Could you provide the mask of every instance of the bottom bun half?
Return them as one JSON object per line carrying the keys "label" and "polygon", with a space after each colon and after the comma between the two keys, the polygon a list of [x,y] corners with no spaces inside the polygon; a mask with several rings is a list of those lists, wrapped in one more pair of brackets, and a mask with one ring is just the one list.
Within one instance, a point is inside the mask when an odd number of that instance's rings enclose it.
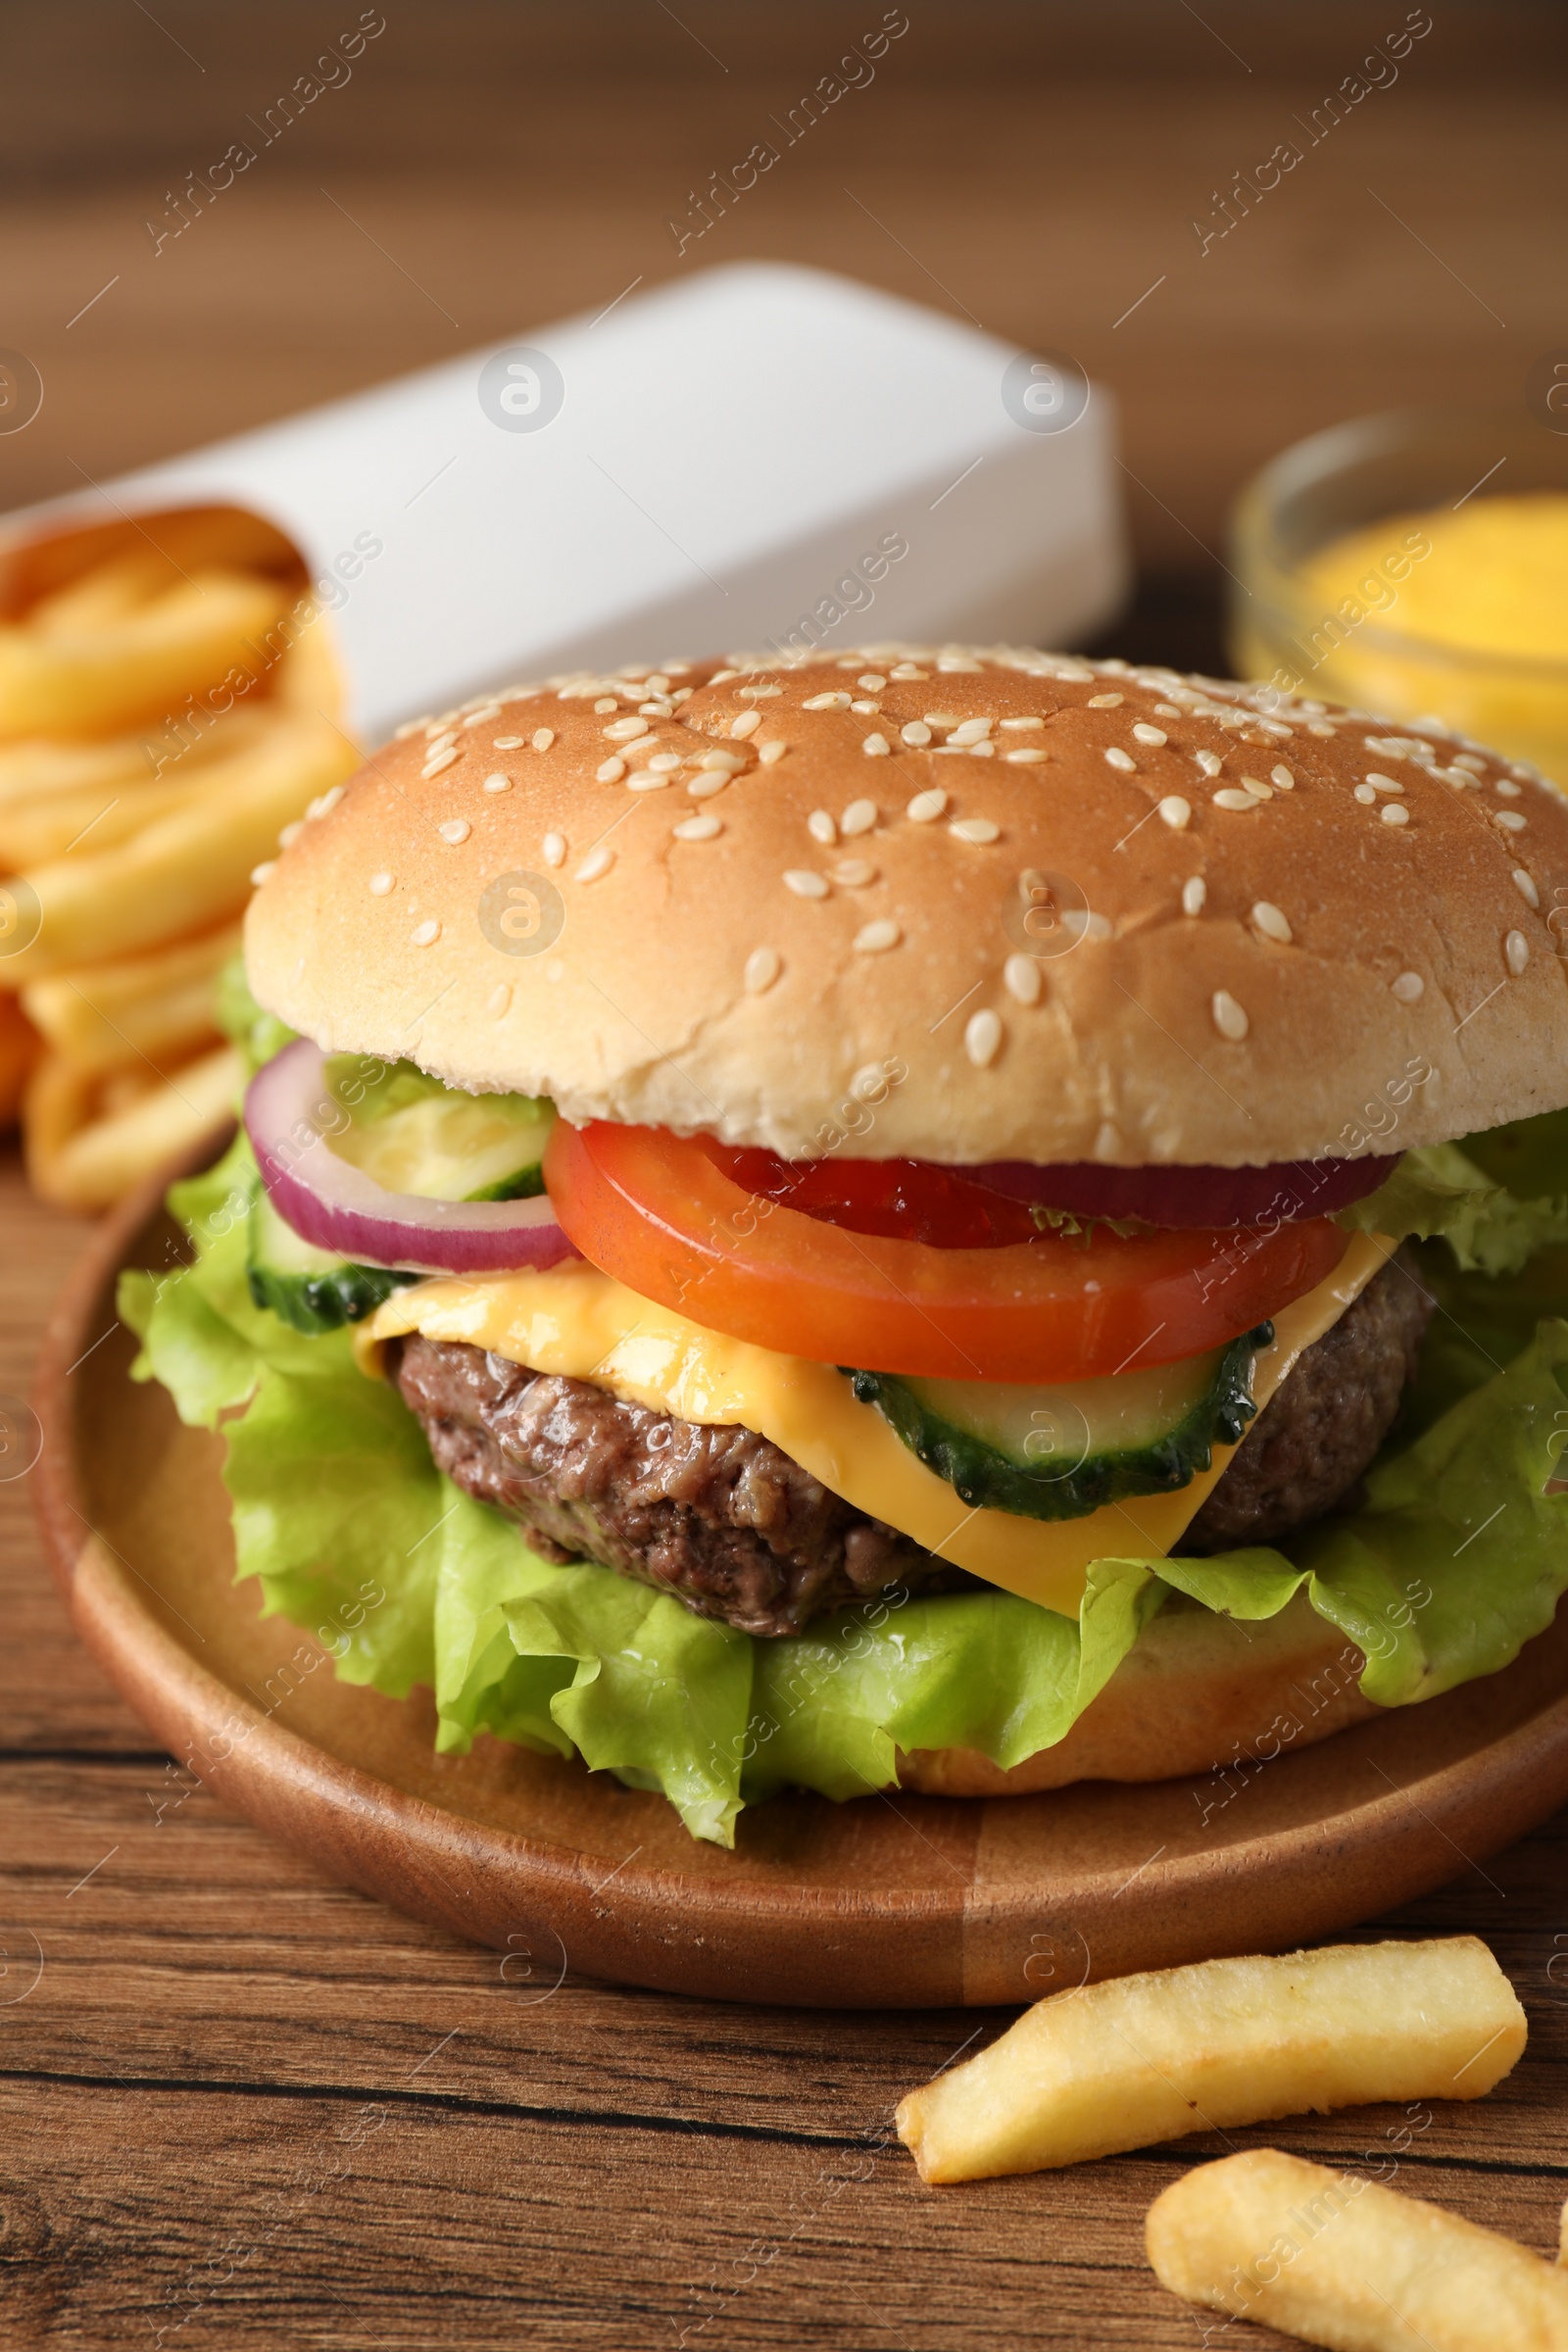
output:
{"label": "bottom bun half", "polygon": [[1060,1741],[1006,1770],[970,1749],[900,1751],[897,1781],[906,1789],[956,1798],[1021,1795],[1092,1780],[1137,1783],[1179,1779],[1228,1766],[1249,1766],[1304,1747],[1383,1711],[1358,1690],[1364,1653],[1298,1595],[1276,1618],[1245,1625],[1176,1596],[1153,1619],[1099,1695]]}

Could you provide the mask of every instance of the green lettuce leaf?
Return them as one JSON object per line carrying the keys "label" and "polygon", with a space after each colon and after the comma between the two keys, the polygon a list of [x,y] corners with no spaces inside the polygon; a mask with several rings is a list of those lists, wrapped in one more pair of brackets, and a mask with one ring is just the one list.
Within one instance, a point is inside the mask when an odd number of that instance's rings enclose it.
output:
{"label": "green lettuce leaf", "polygon": [[[1406,1152],[1382,1188],[1339,1212],[1339,1222],[1352,1230],[1425,1239],[1444,1238],[1461,1269],[1496,1276],[1519,1272],[1540,1250],[1568,1240],[1568,1199],[1563,1192],[1522,1198],[1491,1167],[1507,1164],[1509,1142],[1548,1123],[1535,1120],[1456,1143],[1426,1147]],[[1566,1135],[1547,1165],[1556,1138],[1530,1137],[1519,1152],[1519,1173],[1533,1182],[1568,1180],[1568,1139]],[[1477,1156],[1488,1150],[1499,1152],[1496,1161]]]}
{"label": "green lettuce leaf", "polygon": [[914,1597],[897,1589],[785,1641],[763,1642],[695,1617],[676,1600],[588,1562],[555,1566],[531,1553],[509,1522],[445,1480],[396,1392],[358,1373],[345,1332],[307,1338],[250,1302],[242,1217],[255,1170],[242,1138],[218,1167],[172,1197],[196,1246],[195,1264],[122,1277],[121,1313],[143,1341],[135,1376],[163,1380],[185,1421],[225,1431],[239,1577],[261,1580],[266,1609],[323,1633],[342,1676],[401,1697],[416,1683],[434,1690],[442,1750],[463,1751],[482,1733],[583,1761],[669,1798],[694,1836],[729,1845],[740,1809],[793,1784],[840,1800],[890,1785],[898,1749],[971,1746],[1006,1767],[1062,1738],[1171,1594],[1247,1622],[1274,1617],[1298,1592],[1366,1655],[1362,1689],[1381,1705],[1404,1704],[1499,1668],[1549,1623],[1568,1579],[1568,1497],[1550,1491],[1568,1435],[1568,1246],[1508,1280],[1490,1279],[1429,1244],[1419,1254],[1440,1305],[1408,1416],[1368,1477],[1361,1508],[1318,1524],[1284,1545],[1189,1560],[1136,1557],[1097,1562],[1076,1620],[993,1589]]}

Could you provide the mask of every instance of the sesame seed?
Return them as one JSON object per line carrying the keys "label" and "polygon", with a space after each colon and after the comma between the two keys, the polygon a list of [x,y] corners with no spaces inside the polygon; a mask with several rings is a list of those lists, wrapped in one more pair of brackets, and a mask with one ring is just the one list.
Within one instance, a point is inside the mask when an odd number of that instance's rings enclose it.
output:
{"label": "sesame seed", "polygon": [[853,945],[857,952],[870,954],[880,953],[897,946],[902,936],[899,923],[887,918],[879,918],[865,925],[856,934]]}
{"label": "sesame seed", "polygon": [[712,811],[702,811],[677,822],[672,829],[673,838],[689,842],[705,841],[715,837],[723,830],[722,819]]}
{"label": "sesame seed", "polygon": [[[556,739],[556,731],[548,727],[539,727],[530,738],[532,748],[537,752],[547,752],[553,745]],[[512,748],[520,744],[520,739],[515,738],[496,739],[495,748]]]}
{"label": "sesame seed", "polygon": [[809,698],[803,703],[802,708],[807,710],[848,710],[851,706],[852,696],[843,692],[825,692]]}
{"label": "sesame seed", "polygon": [[782,876],[786,888],[799,897],[811,900],[825,899],[829,892],[829,885],[822,875],[810,869],[787,869]]}
{"label": "sesame seed", "polygon": [[891,748],[886,736],[880,732],[872,732],[863,739],[861,747],[863,754],[868,757],[877,757],[890,756]]}
{"label": "sesame seed", "polygon": [[1206,882],[1202,876],[1192,876],[1184,882],[1181,894],[1181,903],[1184,913],[1189,916],[1196,916],[1201,912],[1206,901]]}
{"label": "sesame seed", "polygon": [[1365,777],[1365,782],[1381,794],[1400,795],[1404,792],[1403,782],[1377,771],[1368,771]]}
{"label": "sesame seed", "polygon": [[945,655],[938,659],[937,667],[941,673],[980,673],[984,667],[981,662],[962,656]]}
{"label": "sesame seed", "polygon": [[1425,993],[1425,980],[1419,973],[1407,970],[1400,973],[1391,984],[1391,991],[1398,1002],[1407,1004],[1415,1004]]}
{"label": "sesame seed", "polygon": [[621,742],[630,742],[650,732],[648,720],[640,715],[628,715],[618,719],[601,731],[607,739]]}
{"label": "sesame seed", "polygon": [[1512,870],[1512,880],[1532,908],[1539,907],[1540,898],[1538,889],[1533,878],[1526,869],[1519,867]]}
{"label": "sesame seed", "polygon": [[697,760],[697,765],[706,770],[722,770],[727,774],[737,773],[744,769],[747,763],[745,754],[714,748],[702,753]]}
{"label": "sesame seed", "polygon": [[613,851],[602,844],[591,851],[576,870],[573,878],[580,883],[589,883],[600,878],[611,869],[614,857]]}
{"label": "sesame seed", "polygon": [[1514,930],[1507,934],[1504,943],[1504,954],[1509,972],[1517,977],[1524,972],[1529,960],[1529,944],[1522,932]]}
{"label": "sesame seed", "polygon": [[1013,716],[1004,718],[1001,722],[1003,729],[1011,731],[1041,729],[1046,724],[1042,716]]}
{"label": "sesame seed", "polygon": [[276,860],[265,860],[252,869],[249,878],[252,886],[259,888],[269,880],[276,869]]}
{"label": "sesame seed", "polygon": [[736,690],[741,699],[755,701],[781,696],[784,688],[776,683],[768,682],[764,683],[744,685]]}
{"label": "sesame seed", "polygon": [[949,825],[949,832],[955,839],[976,846],[987,846],[1000,838],[1001,828],[991,819],[981,816],[959,818]]}
{"label": "sesame seed", "polygon": [[930,673],[911,662],[901,662],[889,672],[890,678],[901,681],[913,681],[926,679]]}
{"label": "sesame seed", "polygon": [[1261,801],[1271,800],[1273,796],[1273,787],[1254,776],[1244,774],[1241,779],[1242,786],[1256,800]]}
{"label": "sesame seed", "polygon": [[869,860],[856,858],[842,859],[830,869],[831,879],[836,883],[848,888],[864,887],[876,879],[877,869]]}
{"label": "sesame seed", "polygon": [[1142,744],[1156,747],[1165,745],[1168,739],[1166,734],[1163,730],[1147,723],[1141,722],[1134,724],[1131,730],[1135,740]]}
{"label": "sesame seed", "polygon": [[1510,831],[1518,832],[1525,830],[1528,820],[1518,811],[1504,809],[1494,812],[1494,820],[1498,826]]}
{"label": "sesame seed", "polygon": [[1014,764],[1026,764],[1041,763],[1047,760],[1048,754],[1041,748],[1026,747],[1006,752],[1004,756],[1006,762]]}
{"label": "sesame seed", "polygon": [[1155,715],[1171,718],[1178,718],[1183,715],[1181,708],[1174,703],[1157,703],[1152,706]]}
{"label": "sesame seed", "polygon": [[1320,719],[1308,721],[1307,732],[1315,737],[1322,738],[1332,738],[1337,732],[1335,725]]}
{"label": "sesame seed", "polygon": [[1215,1027],[1221,1035],[1231,1042],[1241,1042],[1250,1032],[1250,1019],[1244,1008],[1228,991],[1222,989],[1215,992],[1211,999],[1211,1015]]}
{"label": "sesame seed", "polygon": [[964,1030],[964,1045],[967,1057],[976,1068],[985,1068],[994,1060],[1003,1041],[1003,1026],[999,1013],[988,1007],[978,1011],[971,1016]]}
{"label": "sesame seed", "polygon": [[452,765],[463,755],[458,747],[450,746],[437,752],[427,759],[421,770],[421,780],[430,780]]}
{"label": "sesame seed", "polygon": [[1116,770],[1129,773],[1136,772],[1136,762],[1128,753],[1118,747],[1111,747],[1103,753],[1104,760]]}
{"label": "sesame seed", "polygon": [[1239,812],[1255,808],[1259,804],[1257,797],[1249,791],[1236,787],[1224,787],[1211,796],[1214,805],[1226,809]]}
{"label": "sesame seed", "polygon": [[469,822],[462,817],[444,820],[438,827],[439,837],[449,846],[461,846],[469,836],[471,829]]}
{"label": "sesame seed", "polygon": [[1221,757],[1210,750],[1201,750],[1195,754],[1195,759],[1202,774],[1207,777],[1212,777],[1221,773],[1223,762]]}
{"label": "sesame seed", "polygon": [[297,841],[304,829],[304,819],[296,819],[284,825],[280,830],[278,836],[278,847],[286,852]]}
{"label": "sesame seed", "polygon": [[1484,759],[1472,754],[1461,753],[1453,756],[1450,761],[1451,765],[1469,771],[1478,778],[1486,776],[1486,763]]}
{"label": "sesame seed", "polygon": [[625,779],[625,788],[632,793],[645,793],[665,788],[673,780],[668,770],[662,770],[653,761],[646,768],[629,773]]}
{"label": "sesame seed", "polygon": [[1360,804],[1370,806],[1376,804],[1377,798],[1375,788],[1368,783],[1361,783],[1354,787],[1353,798]]}
{"label": "sesame seed", "polygon": [[1390,802],[1384,805],[1381,810],[1382,822],[1392,826],[1403,826],[1409,822],[1409,810],[1399,804]]}
{"label": "sesame seed", "polygon": [[1157,803],[1157,814],[1170,829],[1181,830],[1188,826],[1192,813],[1191,804],[1180,795],[1167,795]]}
{"label": "sesame seed", "polygon": [[681,766],[681,756],[673,752],[659,752],[651,756],[647,761],[647,771],[658,775],[668,776]]}
{"label": "sesame seed", "polygon": [[1016,952],[1006,958],[1004,968],[1004,982],[1009,994],[1021,1004],[1030,1005],[1039,1002],[1043,988],[1043,979],[1039,963],[1034,957]]}
{"label": "sesame seed", "polygon": [[861,798],[851,803],[844,811],[841,820],[841,829],[845,837],[850,838],[868,832],[875,826],[878,816],[877,805],[869,799]]}
{"label": "sesame seed", "polygon": [[1282,944],[1292,944],[1293,932],[1288,919],[1280,908],[1271,902],[1258,901],[1252,906],[1250,914],[1254,927],[1267,938]]}
{"label": "sesame seed", "polygon": [[988,717],[976,717],[964,721],[953,729],[951,740],[956,743],[965,745],[979,745],[990,733],[994,722]]}
{"label": "sesame seed", "polygon": [[1496,778],[1494,782],[1494,790],[1501,798],[1516,799],[1522,796],[1522,785],[1505,778]]}
{"label": "sesame seed", "polygon": [[438,724],[427,730],[425,759],[429,760],[455,745],[457,740],[456,729]]}
{"label": "sesame seed", "polygon": [[1296,779],[1292,770],[1283,764],[1277,764],[1270,770],[1270,780],[1280,791],[1289,791],[1294,789]]}
{"label": "sesame seed", "polygon": [[779,739],[772,739],[760,746],[759,757],[761,764],[773,764],[783,757],[788,747],[786,743]]}
{"label": "sesame seed", "polygon": [[330,813],[344,797],[346,787],[339,782],[309,803],[305,812],[307,820],[317,820]]}
{"label": "sesame seed", "polygon": [[511,788],[511,778],[503,772],[498,771],[484,777],[482,788],[485,793],[495,795],[505,792]]}
{"label": "sesame seed", "polygon": [[925,723],[932,728],[941,730],[957,729],[962,723],[956,713],[942,711],[928,711],[922,714]]}
{"label": "sesame seed", "polygon": [[754,950],[748,957],[743,972],[743,984],[748,994],[758,995],[765,992],[778,977],[782,967],[782,960],[777,951],[769,946],[762,946]]}
{"label": "sesame seed", "polygon": [[[493,739],[492,748],[508,751],[523,748],[524,738],[513,735]],[[554,742],[554,734],[552,730],[540,729],[537,734],[549,737],[550,742]],[[548,743],[541,744],[536,736],[534,740],[536,749],[549,749]]]}
{"label": "sesame seed", "polygon": [[728,770],[712,771],[704,770],[688,780],[686,788],[689,797],[700,800],[714,797],[725,789],[730,778]]}
{"label": "sesame seed", "polygon": [[886,676],[877,672],[867,672],[858,677],[856,684],[869,692],[878,691],[887,684]]}
{"label": "sesame seed", "polygon": [[909,821],[920,824],[932,822],[942,815],[949,804],[949,795],[940,788],[931,788],[914,795],[907,804],[905,812]]}
{"label": "sesame seed", "polygon": [[391,872],[383,870],[375,873],[369,879],[368,888],[371,896],[379,897],[389,896],[394,884],[394,878]]}
{"label": "sesame seed", "polygon": [[901,730],[902,739],[906,744],[918,748],[930,744],[932,737],[932,729],[922,720],[913,720],[905,724]]}
{"label": "sesame seed", "polygon": [[858,715],[877,715],[880,711],[880,703],[873,698],[860,698],[852,703],[851,710]]}
{"label": "sesame seed", "polygon": [[837,824],[830,812],[819,808],[811,812],[807,818],[807,828],[812,839],[824,846],[835,846],[838,836]]}
{"label": "sesame seed", "polygon": [[604,784],[620,780],[626,773],[626,762],[617,756],[612,756],[601,763],[596,770],[596,779]]}
{"label": "sesame seed", "polygon": [[411,944],[422,948],[432,944],[440,937],[441,927],[439,921],[434,918],[426,918],[417,925],[411,934]]}
{"label": "sesame seed", "polygon": [[1100,694],[1088,699],[1085,707],[1092,709],[1105,709],[1119,707],[1123,702],[1124,696],[1118,692]]}
{"label": "sesame seed", "polygon": [[962,751],[972,758],[995,758],[996,745],[988,739],[982,739],[965,745],[960,745],[955,740],[943,747],[944,750]]}
{"label": "sesame seed", "polygon": [[566,852],[566,844],[564,836],[558,830],[546,833],[542,846],[542,855],[547,865],[558,869],[564,861]]}
{"label": "sesame seed", "polygon": [[599,714],[614,712],[618,707],[618,699],[612,695],[594,701],[594,711]]}
{"label": "sesame seed", "polygon": [[744,738],[755,732],[761,724],[761,714],[756,708],[739,714],[732,720],[729,731],[732,738]]}

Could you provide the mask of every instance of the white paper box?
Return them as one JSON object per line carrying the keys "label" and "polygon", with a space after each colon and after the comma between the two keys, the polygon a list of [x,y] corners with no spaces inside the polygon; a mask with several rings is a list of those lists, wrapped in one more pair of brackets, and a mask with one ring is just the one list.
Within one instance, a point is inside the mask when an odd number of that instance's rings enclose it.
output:
{"label": "white paper box", "polygon": [[279,524],[328,588],[349,678],[351,723],[371,742],[401,719],[511,681],[573,666],[758,648],[909,637],[1072,644],[1112,616],[1128,578],[1109,397],[1097,386],[1077,421],[1054,430],[1047,396],[1018,407],[1018,353],[947,317],[826,273],[762,263],[708,270],[389,384],[11,517],[5,532],[190,504],[239,504]]}

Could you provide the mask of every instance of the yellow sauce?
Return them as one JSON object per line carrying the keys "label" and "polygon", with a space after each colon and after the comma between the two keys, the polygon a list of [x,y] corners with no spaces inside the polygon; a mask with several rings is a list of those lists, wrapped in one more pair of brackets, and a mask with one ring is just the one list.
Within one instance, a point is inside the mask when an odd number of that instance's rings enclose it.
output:
{"label": "yellow sauce", "polygon": [[1296,646],[1283,649],[1301,674],[1301,692],[1409,718],[1434,713],[1472,737],[1536,764],[1568,787],[1568,493],[1546,491],[1518,495],[1478,495],[1458,506],[1391,516],[1325,545],[1299,567]]}

